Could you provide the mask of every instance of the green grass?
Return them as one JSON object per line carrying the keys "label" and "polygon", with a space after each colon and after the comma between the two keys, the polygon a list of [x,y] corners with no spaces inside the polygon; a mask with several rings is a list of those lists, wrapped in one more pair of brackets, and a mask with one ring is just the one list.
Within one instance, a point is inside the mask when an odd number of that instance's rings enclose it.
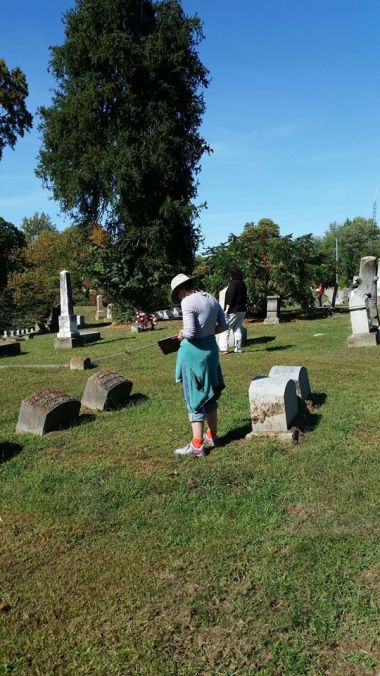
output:
{"label": "green grass", "polygon": [[[222,363],[227,387],[220,401],[220,432],[225,444],[203,460],[174,458],[172,450],[189,440],[189,426],[180,386],[174,383],[175,355],[162,356],[157,346],[120,355],[176,332],[179,322],[160,322],[157,331],[133,336],[127,329],[102,328],[102,341],[74,352],[96,358],[112,355],[98,364],[117,369],[134,381],[132,405],[116,412],[84,413],[77,427],[38,438],[14,433],[21,399],[42,387],[54,387],[79,398],[90,373],[63,369],[0,369],[0,458],[1,549],[0,560],[0,673],[29,674],[372,674],[379,664],[379,647],[376,641],[379,616],[379,439],[380,400],[378,395],[379,357],[378,349],[346,349],[345,339],[350,332],[347,315],[326,319],[294,321],[275,326],[248,324],[249,343],[243,354],[226,356]],[[249,379],[281,363],[307,366],[312,389],[323,402],[301,444],[292,447],[270,440],[244,441],[250,427],[248,396]],[[65,364],[73,353],[53,350],[54,336],[42,336],[22,344],[24,355],[1,359],[0,364]]]}

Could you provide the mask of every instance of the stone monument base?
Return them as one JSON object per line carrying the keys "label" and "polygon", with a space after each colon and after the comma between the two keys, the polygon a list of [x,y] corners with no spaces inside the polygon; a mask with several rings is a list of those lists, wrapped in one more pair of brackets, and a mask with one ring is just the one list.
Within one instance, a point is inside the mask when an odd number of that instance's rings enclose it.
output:
{"label": "stone monument base", "polygon": [[367,347],[376,346],[380,344],[380,332],[368,332],[370,333],[353,334],[347,338],[347,347]]}
{"label": "stone monument base", "polygon": [[277,317],[266,317],[263,322],[265,324],[279,324],[280,322],[279,318]]}
{"label": "stone monument base", "polygon": [[73,337],[58,338],[54,341],[54,345],[55,349],[70,349],[82,346],[83,342],[80,335]]}
{"label": "stone monument base", "polygon": [[299,432],[296,428],[285,431],[279,432],[271,431],[267,431],[257,432],[253,431],[246,434],[245,439],[248,440],[253,440],[259,437],[266,437],[273,438],[282,442],[287,443],[295,443],[299,441]]}
{"label": "stone monument base", "polygon": [[95,342],[101,339],[101,335],[99,331],[85,331],[87,332],[82,332],[81,331],[80,336],[82,340],[82,344],[84,345],[88,343]]}

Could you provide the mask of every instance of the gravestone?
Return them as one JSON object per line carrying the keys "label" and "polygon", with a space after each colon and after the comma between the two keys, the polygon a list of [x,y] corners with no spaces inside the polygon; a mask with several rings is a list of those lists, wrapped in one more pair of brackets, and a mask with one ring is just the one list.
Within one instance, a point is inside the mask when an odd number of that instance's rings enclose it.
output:
{"label": "gravestone", "polygon": [[133,384],[132,382],[120,374],[110,369],[102,369],[88,379],[85,388],[82,399],[82,406],[95,410],[108,410],[121,407],[127,403],[129,399]]}
{"label": "gravestone", "polygon": [[350,316],[352,331],[352,335],[347,338],[347,343],[348,347],[356,347],[375,346],[379,344],[379,331],[371,331],[371,322],[368,304],[368,297],[358,288],[353,288],[350,295],[349,304]]}
{"label": "gravestone", "polygon": [[174,315],[173,311],[170,309],[165,309],[163,312],[163,319],[167,320],[176,318],[174,316]]}
{"label": "gravestone", "polygon": [[84,327],[85,325],[85,316],[83,315],[76,315],[77,320],[77,324],[78,328]]}
{"label": "gravestone", "polygon": [[280,298],[277,294],[272,296],[267,296],[267,315],[264,320],[264,324],[278,324],[280,320],[279,319],[279,308]]}
{"label": "gravestone", "polygon": [[112,320],[113,319],[112,314],[113,305],[114,304],[110,303],[107,305],[106,312],[106,318],[110,320]]}
{"label": "gravestone", "polygon": [[292,366],[274,365],[269,372],[269,377],[275,377],[282,378],[286,381],[291,380],[295,381],[297,395],[303,401],[309,398],[311,393],[307,369],[301,366]]}
{"label": "gravestone", "polygon": [[80,357],[74,357],[70,359],[70,369],[73,370],[84,370],[92,368],[92,363],[90,358],[88,357],[84,357],[78,356]]}
{"label": "gravestone", "polygon": [[377,302],[379,308],[380,302],[380,258],[378,259],[377,278]]}
{"label": "gravestone", "polygon": [[103,301],[102,295],[98,294],[96,298],[96,313],[95,318],[96,320],[105,319],[106,317],[106,310],[104,306]]}
{"label": "gravestone", "polygon": [[283,377],[274,376],[272,377],[259,377],[254,379],[251,383],[249,389],[249,397],[252,427],[252,431],[246,435],[247,440],[260,436],[273,436],[285,441],[287,440],[291,441],[294,437],[291,427],[294,422],[298,412],[298,402],[295,383],[293,379],[286,381]]}
{"label": "gravestone", "polygon": [[372,256],[361,257],[359,275],[357,282],[359,291],[368,296],[368,306],[370,322],[372,328],[379,328],[379,319],[377,307],[377,267],[376,258]]}
{"label": "gravestone", "polygon": [[58,319],[59,323],[59,331],[55,343],[55,347],[59,349],[63,349],[76,347],[81,344],[79,331],[78,331],[76,315],[74,314],[71,287],[70,273],[66,270],[60,271],[60,301],[61,313]]}
{"label": "gravestone", "polygon": [[49,317],[46,323],[46,329],[47,327],[50,332],[55,332],[59,331],[60,327],[59,322],[59,317],[61,314],[61,309],[60,305],[54,305],[56,306],[51,306],[50,313]]}
{"label": "gravestone", "polygon": [[16,432],[21,433],[26,432],[38,435],[42,435],[50,431],[73,425],[77,422],[80,408],[80,402],[62,392],[51,389],[42,389],[22,401],[16,428]]}
{"label": "gravestone", "polygon": [[21,347],[20,342],[9,339],[8,338],[6,342],[0,342],[0,357],[16,356],[21,354]]}
{"label": "gravestone", "polygon": [[182,316],[182,311],[180,306],[175,306],[173,309],[173,314],[175,318],[181,318]]}

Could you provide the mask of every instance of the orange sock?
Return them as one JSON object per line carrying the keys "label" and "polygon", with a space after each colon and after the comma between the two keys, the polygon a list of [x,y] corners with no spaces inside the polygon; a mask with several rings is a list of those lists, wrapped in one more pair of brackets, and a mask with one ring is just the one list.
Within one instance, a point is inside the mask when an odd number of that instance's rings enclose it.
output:
{"label": "orange sock", "polygon": [[210,429],[207,431],[207,435],[209,438],[214,440],[215,439],[217,435],[217,431],[215,430]]}
{"label": "orange sock", "polygon": [[203,439],[202,438],[198,439],[193,437],[192,442],[193,447],[198,449],[202,447],[203,443]]}

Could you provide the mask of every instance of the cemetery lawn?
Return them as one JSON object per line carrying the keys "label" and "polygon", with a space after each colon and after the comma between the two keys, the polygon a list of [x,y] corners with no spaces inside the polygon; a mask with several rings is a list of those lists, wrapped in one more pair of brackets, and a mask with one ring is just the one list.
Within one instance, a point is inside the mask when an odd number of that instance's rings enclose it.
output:
{"label": "cemetery lawn", "polygon": [[[63,364],[74,356],[112,357],[97,364],[118,370],[134,382],[131,405],[115,412],[83,412],[79,426],[40,437],[14,433],[21,400],[42,387],[57,388],[80,399],[87,378],[95,372],[58,368],[40,369],[0,368],[0,531],[0,674],[139,674],[143,675],[246,674],[372,674],[380,664],[377,639],[379,615],[379,517],[380,445],[379,348],[345,348],[351,325],[347,314],[328,319],[290,321],[274,327],[248,323],[248,344],[242,354],[224,356],[222,364],[227,387],[220,401],[220,434],[223,445],[204,459],[174,458],[173,450],[191,439],[180,385],[174,383],[175,355],[163,356],[155,346],[129,354],[118,354],[148,344],[177,332],[180,322],[159,322],[156,331],[133,336],[127,328],[102,328],[102,341],[74,351],[55,351],[50,334],[22,343],[22,356],[1,359],[0,366],[26,364]],[[244,441],[250,428],[248,390],[251,376],[266,375],[274,364],[305,365],[308,370],[312,390],[318,403],[301,444],[290,446],[271,440]]]}

